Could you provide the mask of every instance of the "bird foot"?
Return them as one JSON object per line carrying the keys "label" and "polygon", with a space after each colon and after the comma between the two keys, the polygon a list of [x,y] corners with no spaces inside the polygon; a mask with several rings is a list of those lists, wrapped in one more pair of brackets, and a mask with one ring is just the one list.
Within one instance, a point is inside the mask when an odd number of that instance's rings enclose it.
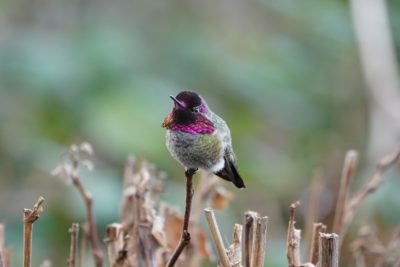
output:
{"label": "bird foot", "polygon": [[195,169],[187,169],[185,172],[186,177],[192,176],[196,173],[198,169],[197,168]]}

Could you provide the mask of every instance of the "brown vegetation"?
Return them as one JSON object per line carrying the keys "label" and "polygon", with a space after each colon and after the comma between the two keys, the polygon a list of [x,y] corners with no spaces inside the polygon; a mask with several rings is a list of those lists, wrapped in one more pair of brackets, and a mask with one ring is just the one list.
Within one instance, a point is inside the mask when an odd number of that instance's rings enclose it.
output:
{"label": "brown vegetation", "polygon": [[[85,240],[90,244],[94,265],[98,267],[105,265],[114,267],[155,266],[198,266],[201,260],[213,260],[208,245],[212,241],[217,253],[219,266],[228,267],[259,267],[264,266],[266,251],[267,247],[267,231],[268,217],[260,216],[257,212],[249,211],[244,214],[244,225],[234,224],[231,243],[227,248],[221,237],[219,228],[213,209],[204,207],[211,206],[215,209],[225,208],[233,195],[217,184],[217,179],[202,173],[193,196],[191,174],[187,174],[187,207],[184,217],[169,205],[158,201],[158,194],[164,191],[162,181],[163,175],[147,162],[135,162],[133,158],[129,157],[125,168],[119,221],[111,224],[107,227],[104,241],[108,250],[104,259],[98,237],[95,217],[93,213],[93,199],[83,184],[79,169],[83,166],[91,166],[89,159],[93,152],[90,144],[72,145],[67,158],[55,169],[54,174],[70,180],[81,196],[87,211],[87,227],[81,227],[74,222],[69,230],[71,238],[69,257],[67,263],[69,267],[82,266]],[[350,150],[345,157],[332,231],[326,234],[327,227],[321,222],[313,222],[310,228],[307,245],[308,256],[307,263],[301,259],[301,230],[295,228],[295,212],[300,203],[296,202],[290,205],[290,213],[287,236],[287,249],[286,254],[289,267],[314,266],[338,267],[340,244],[358,208],[365,198],[379,188],[383,181],[382,174],[400,160],[400,147],[393,152],[380,161],[368,182],[350,197],[349,188],[356,169],[357,153]],[[357,267],[366,266],[366,258],[371,254],[378,254],[376,266],[400,266],[400,258],[397,254],[400,247],[400,230],[395,230],[390,241],[385,245],[379,240],[373,227],[365,226],[359,232],[351,247]],[[31,267],[32,243],[32,226],[41,213],[44,198],[40,197],[32,209],[24,209],[24,245],[23,258],[25,267]],[[10,253],[4,243],[4,225],[0,223],[0,267],[10,267]],[[211,240],[199,224],[200,217],[203,211],[207,219]],[[313,184],[312,195],[318,195],[321,186]],[[44,261],[41,266],[51,266],[50,261]],[[313,202],[309,201],[309,208],[316,208]],[[320,178],[316,178],[314,183],[319,183]],[[193,210],[190,209],[193,197]],[[245,239],[242,243],[242,233]],[[107,259],[106,265],[103,260]]]}

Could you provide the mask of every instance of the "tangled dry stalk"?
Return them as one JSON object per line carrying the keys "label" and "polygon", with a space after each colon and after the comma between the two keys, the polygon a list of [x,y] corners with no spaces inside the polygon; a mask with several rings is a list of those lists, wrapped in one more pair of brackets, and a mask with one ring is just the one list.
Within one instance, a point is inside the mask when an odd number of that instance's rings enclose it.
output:
{"label": "tangled dry stalk", "polygon": [[[71,181],[81,196],[87,213],[87,227],[79,227],[78,223],[73,223],[70,229],[70,250],[67,262],[69,267],[85,266],[86,239],[90,245],[94,265],[98,267],[104,264],[103,260],[107,258],[108,266],[117,267],[130,267],[139,266],[143,267],[180,266],[199,266],[202,260],[212,260],[208,244],[212,242],[217,253],[219,266],[228,267],[259,267],[264,266],[267,244],[268,217],[260,216],[257,212],[247,211],[244,215],[244,225],[234,224],[231,244],[224,244],[213,209],[224,209],[234,195],[217,184],[218,179],[201,173],[197,187],[197,194],[193,195],[192,173],[187,174],[187,193],[185,215],[183,216],[172,206],[158,201],[158,195],[164,191],[162,180],[165,175],[146,162],[136,162],[132,157],[128,158],[124,172],[122,194],[119,220],[109,224],[106,230],[104,242],[108,255],[103,259],[102,246],[99,241],[95,216],[93,212],[93,198],[84,186],[79,169],[83,166],[92,167],[89,158],[94,153],[89,143],[71,146],[66,160],[60,163],[53,173]],[[305,227],[309,236],[305,236],[308,255],[306,262],[301,259],[301,230],[295,228],[295,211],[301,203],[297,202],[290,205],[290,213],[288,226],[286,255],[289,267],[316,266],[338,267],[341,241],[358,208],[367,196],[375,192],[384,181],[382,175],[400,160],[400,146],[379,162],[367,183],[350,197],[349,189],[356,170],[357,154],[354,150],[346,154],[333,224],[332,232],[327,232],[327,226],[321,222],[314,222],[315,212],[310,211],[306,222],[313,225]],[[374,227],[362,227],[351,249],[354,256],[356,267],[365,267],[367,257],[371,254],[377,255],[376,266],[400,266],[400,258],[397,253],[400,247],[400,230],[394,231],[391,240],[385,245],[379,240]],[[24,267],[30,267],[32,254],[32,225],[39,217],[44,200],[41,196],[32,209],[24,209]],[[4,225],[0,223],[0,267],[10,267],[10,250],[5,246]],[[211,240],[208,239],[204,229],[200,228],[200,219],[204,206],[213,206],[204,210],[210,232]],[[321,185],[320,175],[313,181],[313,199],[317,199]],[[43,261],[42,267],[51,267],[50,261]],[[308,208],[316,208],[316,204],[309,200]],[[191,205],[193,197],[192,215],[189,219]],[[187,238],[190,230],[191,236]]]}

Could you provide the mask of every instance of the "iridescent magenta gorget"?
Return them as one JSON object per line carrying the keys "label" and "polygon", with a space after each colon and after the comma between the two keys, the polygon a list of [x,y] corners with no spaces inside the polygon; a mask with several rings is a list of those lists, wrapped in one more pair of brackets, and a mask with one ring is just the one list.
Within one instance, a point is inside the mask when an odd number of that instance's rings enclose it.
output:
{"label": "iridescent magenta gorget", "polygon": [[179,131],[187,133],[194,135],[199,134],[209,134],[213,133],[215,129],[213,123],[208,120],[201,115],[200,115],[195,119],[197,120],[193,123],[187,125],[179,124],[174,124],[174,123],[168,127],[169,130],[174,131]]}

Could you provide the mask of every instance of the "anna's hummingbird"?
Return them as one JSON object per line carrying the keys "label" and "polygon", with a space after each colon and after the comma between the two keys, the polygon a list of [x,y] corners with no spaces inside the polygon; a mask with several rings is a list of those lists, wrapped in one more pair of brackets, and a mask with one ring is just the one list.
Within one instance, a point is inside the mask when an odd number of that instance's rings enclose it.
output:
{"label": "anna's hummingbird", "polygon": [[200,168],[211,172],[225,180],[230,181],[239,188],[244,188],[245,186],[241,177],[238,172],[236,164],[236,158],[232,148],[230,131],[225,121],[209,109],[205,101],[199,94],[189,91],[182,91],[176,97],[170,96],[174,103],[174,107],[164,120],[161,126],[167,129],[166,138],[166,145],[173,158],[179,162],[188,170],[196,170]]}

